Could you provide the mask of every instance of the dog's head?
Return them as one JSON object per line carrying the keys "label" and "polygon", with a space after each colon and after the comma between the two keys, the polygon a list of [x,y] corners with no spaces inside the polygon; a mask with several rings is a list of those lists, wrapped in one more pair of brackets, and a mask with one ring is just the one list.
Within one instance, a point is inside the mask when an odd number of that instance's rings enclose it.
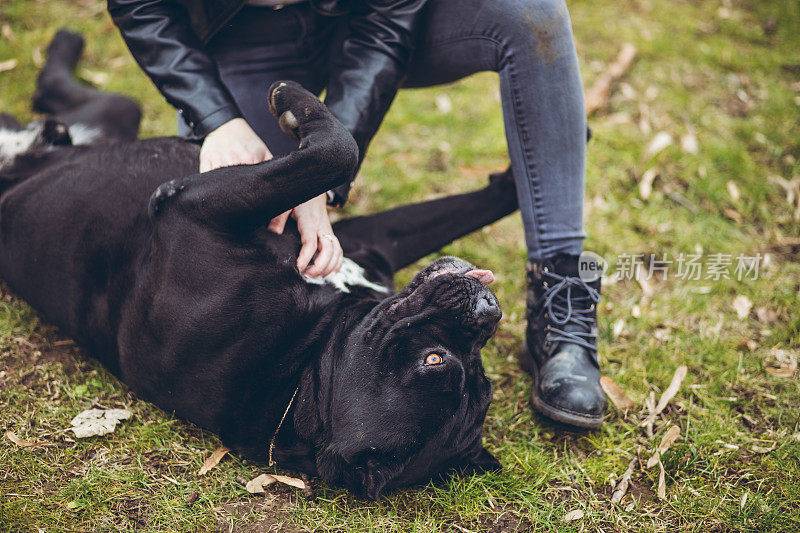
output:
{"label": "dog's head", "polygon": [[492,396],[491,385],[484,372],[480,351],[495,331],[501,314],[497,300],[487,286],[494,278],[490,271],[480,270],[460,259],[447,257],[438,260],[421,272],[400,292],[385,300],[369,313],[351,333],[334,373],[330,406],[330,439],[317,456],[317,470],[327,482],[344,486],[375,500],[384,489],[410,485],[426,481],[436,474],[455,469],[477,472],[500,468],[499,462],[481,446],[482,425]]}

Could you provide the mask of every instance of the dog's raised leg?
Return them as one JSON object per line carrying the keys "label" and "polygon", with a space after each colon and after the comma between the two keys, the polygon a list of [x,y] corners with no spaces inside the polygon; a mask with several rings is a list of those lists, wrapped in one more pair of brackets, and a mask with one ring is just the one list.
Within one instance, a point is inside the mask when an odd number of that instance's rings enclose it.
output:
{"label": "dog's raised leg", "polygon": [[101,140],[105,141],[112,140],[131,141],[136,139],[141,118],[140,108],[135,101],[123,95],[103,92],[74,79],[73,72],[82,54],[84,42],[80,34],[63,29],[58,31],[48,47],[47,60],[39,74],[32,104],[33,110],[51,115],[56,120],[70,127],[75,145]]}
{"label": "dog's raised leg", "polygon": [[213,227],[235,233],[246,232],[263,225],[273,217],[351,179],[358,160],[357,146],[351,135],[315,96],[293,82],[277,82],[269,89],[269,110],[277,117],[284,132],[300,140],[299,148],[288,155],[258,164],[226,167],[168,182],[160,186],[151,196],[150,213],[156,217],[163,210],[180,209],[182,213]]}
{"label": "dog's raised leg", "polygon": [[456,239],[479,229],[514,212],[518,207],[515,185],[510,170],[490,176],[490,185],[483,189],[468,193],[400,207],[373,215],[353,218],[337,222],[333,227],[343,246],[345,253],[367,245],[377,248],[388,260],[395,271],[437,250]]}

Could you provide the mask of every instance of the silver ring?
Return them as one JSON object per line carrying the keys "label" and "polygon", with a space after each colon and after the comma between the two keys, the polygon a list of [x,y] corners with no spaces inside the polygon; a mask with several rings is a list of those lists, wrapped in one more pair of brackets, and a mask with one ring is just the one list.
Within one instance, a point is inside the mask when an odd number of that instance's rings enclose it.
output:
{"label": "silver ring", "polygon": [[334,235],[330,234],[325,234],[320,236],[329,239],[332,243],[335,239]]}

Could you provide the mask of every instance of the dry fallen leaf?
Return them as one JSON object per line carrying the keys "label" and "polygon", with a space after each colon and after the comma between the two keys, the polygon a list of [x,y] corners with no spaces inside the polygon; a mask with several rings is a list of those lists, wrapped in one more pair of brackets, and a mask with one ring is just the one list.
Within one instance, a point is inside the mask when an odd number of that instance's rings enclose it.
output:
{"label": "dry fallen leaf", "polygon": [[8,71],[14,69],[17,65],[17,60],[15,59],[11,59],[4,61],[0,62],[0,72]]}
{"label": "dry fallen leaf", "polygon": [[671,337],[669,328],[665,328],[657,327],[653,332],[653,337],[658,340],[662,342],[668,342]]}
{"label": "dry fallen leaf", "polygon": [[279,482],[287,485],[295,487],[301,489],[305,489],[306,485],[303,480],[296,478],[274,474],[272,476]]}
{"label": "dry fallen leaf", "polygon": [[9,24],[3,24],[0,32],[5,39],[12,43],[17,43],[17,38]]}
{"label": "dry fallen leaf", "polygon": [[445,114],[449,113],[453,109],[452,103],[449,97],[444,94],[439,94],[435,99],[435,104],[437,108],[440,113]]}
{"label": "dry fallen leaf", "polygon": [[759,344],[755,341],[751,339],[747,338],[742,338],[737,345],[741,348],[746,348],[752,352],[756,351],[759,347]]}
{"label": "dry fallen leaf", "polygon": [[642,424],[642,426],[646,427],[646,433],[648,438],[653,438],[653,427],[657,413],[656,412],[656,405],[654,392],[651,391],[650,395],[646,398],[645,403],[648,412],[648,416]]}
{"label": "dry fallen leaf", "polygon": [[622,333],[624,329],[625,325],[625,323],[624,319],[620,318],[615,321],[613,325],[612,332],[613,337],[619,337]]}
{"label": "dry fallen leaf", "polygon": [[723,213],[735,222],[741,224],[743,221],[743,216],[735,210],[730,208],[723,208]]}
{"label": "dry fallen leaf", "polygon": [[664,435],[657,449],[647,462],[647,468],[651,468],[659,462],[661,457],[676,441],[680,436],[680,428],[677,426],[671,426]]}
{"label": "dry fallen leaf", "polygon": [[621,411],[626,411],[634,407],[634,403],[615,382],[606,376],[602,376],[600,382],[603,389],[617,409]]}
{"label": "dry fallen leaf", "polygon": [[89,409],[78,414],[71,422],[71,429],[77,438],[83,438],[106,435],[114,431],[118,423],[122,420],[128,419],[132,416],[131,412],[125,409]]}
{"label": "dry fallen leaf", "polygon": [[765,364],[765,371],[775,377],[788,378],[793,376],[798,367],[797,354],[792,351],[774,348],[770,352],[770,359]]}
{"label": "dry fallen leaf", "polygon": [[652,185],[655,179],[658,175],[658,171],[654,168],[650,168],[644,172],[639,183],[639,195],[643,200],[647,200],[651,196],[652,192]]}
{"label": "dry fallen leaf", "polygon": [[800,177],[795,177],[790,181],[776,175],[772,175],[768,179],[782,187],[786,195],[786,200],[795,210],[793,216],[794,220],[800,220]]}
{"label": "dry fallen leaf", "polygon": [[678,391],[682,382],[686,376],[688,371],[687,367],[682,365],[677,368],[673,376],[671,383],[662,395],[655,409],[655,414],[658,415],[675,395]]}
{"label": "dry fallen leaf", "polygon": [[742,295],[738,295],[734,300],[732,304],[732,308],[736,311],[737,315],[740,320],[745,318],[749,315],[751,308],[752,310],[753,302],[746,296]]}
{"label": "dry fallen leaf", "polygon": [[752,445],[751,450],[755,453],[763,454],[768,453],[775,449],[777,444],[773,443],[771,447],[753,446]]}
{"label": "dry fallen leaf", "polygon": [[20,447],[26,448],[30,447],[49,446],[54,446],[57,444],[50,442],[46,442],[42,441],[38,442],[25,441],[20,439],[14,432],[10,430],[6,432],[6,436],[11,442]]}
{"label": "dry fallen leaf", "polygon": [[264,487],[276,482],[276,478],[269,474],[262,474],[247,482],[245,489],[250,493],[257,494],[265,494]]}
{"label": "dry fallen leaf", "polygon": [[44,64],[45,60],[42,51],[42,46],[38,45],[33,49],[32,54],[32,60],[34,64],[37,68],[41,68]]}
{"label": "dry fallen leaf", "polygon": [[107,84],[110,80],[110,75],[104,72],[85,69],[81,70],[81,76],[95,85],[99,86],[103,86]]}
{"label": "dry fallen leaf", "polygon": [[778,313],[774,310],[767,307],[758,307],[755,311],[759,322],[770,325],[774,323],[777,319]]}
{"label": "dry fallen leaf", "polygon": [[732,181],[726,181],[726,187],[729,194],[734,201],[738,201],[741,195],[737,185]]}
{"label": "dry fallen leaf", "polygon": [[220,461],[231,449],[225,446],[220,446],[207,458],[198,473],[198,475],[203,475],[215,467]]}
{"label": "dry fallen leaf", "polygon": [[644,269],[641,267],[637,267],[637,274],[635,278],[639,285],[642,290],[642,302],[647,302],[656,294],[656,290],[652,281],[646,277],[646,276],[643,272]]}
{"label": "dry fallen leaf", "polygon": [[699,151],[699,144],[696,136],[693,130],[690,129],[686,135],[681,138],[681,147],[684,152],[692,154],[697,154]]}
{"label": "dry fallen leaf", "polygon": [[644,153],[645,157],[650,157],[656,155],[674,142],[672,137],[669,133],[661,131],[655,135],[648,145]]}
{"label": "dry fallen leaf", "polygon": [[307,488],[306,483],[301,479],[275,474],[262,474],[246,483],[245,487],[248,492],[255,494],[265,494],[264,486],[265,487],[275,482],[281,483],[304,490]]}
{"label": "dry fallen leaf", "polygon": [[611,502],[614,504],[618,504],[627,492],[634,469],[638,459],[634,457],[629,463],[627,468],[612,494]]}
{"label": "dry fallen leaf", "polygon": [[571,511],[564,515],[562,522],[569,522],[581,519],[584,517],[584,511],[581,509],[576,509]]}
{"label": "dry fallen leaf", "polygon": [[128,62],[128,58],[125,56],[118,56],[113,58],[108,61],[108,67],[116,69],[126,66]]}
{"label": "dry fallen leaf", "polygon": [[665,471],[663,465],[659,459],[658,463],[660,470],[658,481],[657,495],[659,499],[666,500],[665,474]]}

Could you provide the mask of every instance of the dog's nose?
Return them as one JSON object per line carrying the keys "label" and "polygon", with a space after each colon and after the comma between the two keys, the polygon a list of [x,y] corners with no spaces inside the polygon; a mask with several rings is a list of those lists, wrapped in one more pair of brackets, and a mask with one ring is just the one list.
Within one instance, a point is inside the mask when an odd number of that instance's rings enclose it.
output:
{"label": "dog's nose", "polygon": [[490,292],[487,291],[480,295],[474,309],[474,314],[479,321],[486,323],[499,320],[502,314],[496,299]]}

